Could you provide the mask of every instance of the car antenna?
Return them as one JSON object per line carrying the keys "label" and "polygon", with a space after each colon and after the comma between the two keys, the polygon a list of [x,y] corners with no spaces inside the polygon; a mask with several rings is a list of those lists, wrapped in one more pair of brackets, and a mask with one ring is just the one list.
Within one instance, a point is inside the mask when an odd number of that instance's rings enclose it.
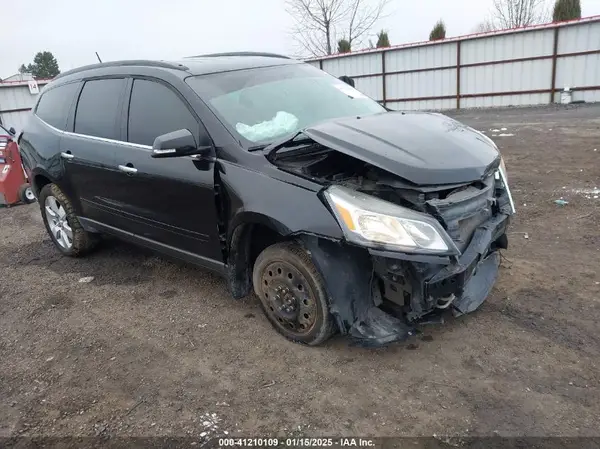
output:
{"label": "car antenna", "polygon": [[99,55],[98,56],[98,52],[95,52],[96,55],[99,62],[102,63],[102,61]]}

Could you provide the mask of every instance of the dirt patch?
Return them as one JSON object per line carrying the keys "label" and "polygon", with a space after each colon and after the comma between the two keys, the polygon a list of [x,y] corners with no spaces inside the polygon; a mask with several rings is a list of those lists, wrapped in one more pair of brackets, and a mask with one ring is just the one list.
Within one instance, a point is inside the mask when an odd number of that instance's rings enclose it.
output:
{"label": "dirt patch", "polygon": [[[336,338],[322,348],[308,348],[287,342],[270,327],[253,297],[238,301],[230,299],[222,280],[195,267],[169,261],[130,245],[111,241],[86,259],[62,258],[47,239],[37,205],[0,209],[0,436],[24,435],[77,436],[188,436],[236,434],[407,436],[430,435],[529,435],[598,436],[600,427],[600,338],[597,331],[600,320],[600,200],[580,191],[600,187],[600,116],[600,107],[570,107],[461,112],[456,117],[482,131],[506,128],[507,137],[494,137],[505,158],[518,212],[512,221],[509,251],[505,251],[499,280],[487,302],[476,313],[424,328],[424,334],[410,343],[372,350],[350,347],[344,338]],[[570,203],[562,207],[553,202],[561,197]],[[91,283],[79,283],[80,277],[94,276]]]}

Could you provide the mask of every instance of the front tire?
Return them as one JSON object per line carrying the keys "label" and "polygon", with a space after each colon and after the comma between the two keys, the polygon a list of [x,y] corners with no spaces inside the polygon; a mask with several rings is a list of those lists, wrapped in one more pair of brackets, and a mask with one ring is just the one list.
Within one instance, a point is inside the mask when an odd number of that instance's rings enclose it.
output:
{"label": "front tire", "polygon": [[309,255],[302,247],[292,242],[283,242],[267,247],[256,259],[253,272],[253,282],[255,293],[259,297],[262,310],[275,329],[288,339],[295,342],[313,346],[323,343],[335,333],[335,322],[329,311],[328,300],[322,277],[312,262]]}
{"label": "front tire", "polygon": [[51,183],[44,186],[41,191],[39,197],[39,201],[41,212],[46,229],[56,247],[65,255],[73,257],[77,257],[85,255],[95,247],[97,242],[96,236],[84,230],[76,215],[75,211],[71,202],[56,184]]}

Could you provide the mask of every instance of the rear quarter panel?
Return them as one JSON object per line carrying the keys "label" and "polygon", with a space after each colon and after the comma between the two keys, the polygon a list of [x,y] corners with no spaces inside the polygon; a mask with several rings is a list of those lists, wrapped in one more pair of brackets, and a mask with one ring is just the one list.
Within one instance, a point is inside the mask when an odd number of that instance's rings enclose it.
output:
{"label": "rear quarter panel", "polygon": [[33,114],[30,114],[27,122],[19,138],[19,147],[21,156],[25,170],[37,194],[39,194],[39,187],[36,183],[36,176],[43,176],[56,183],[62,188],[64,187],[63,165],[60,155],[60,143],[62,136],[61,132],[45,124]]}

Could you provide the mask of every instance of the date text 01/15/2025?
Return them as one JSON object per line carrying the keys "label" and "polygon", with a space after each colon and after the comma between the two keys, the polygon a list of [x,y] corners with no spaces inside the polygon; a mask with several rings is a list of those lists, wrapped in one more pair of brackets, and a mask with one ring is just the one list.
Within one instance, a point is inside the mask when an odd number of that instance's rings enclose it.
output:
{"label": "date text 01/15/2025", "polygon": [[219,438],[218,443],[219,447],[236,447],[240,446],[245,447],[328,447],[374,447],[375,443],[372,439],[356,438],[265,438]]}

